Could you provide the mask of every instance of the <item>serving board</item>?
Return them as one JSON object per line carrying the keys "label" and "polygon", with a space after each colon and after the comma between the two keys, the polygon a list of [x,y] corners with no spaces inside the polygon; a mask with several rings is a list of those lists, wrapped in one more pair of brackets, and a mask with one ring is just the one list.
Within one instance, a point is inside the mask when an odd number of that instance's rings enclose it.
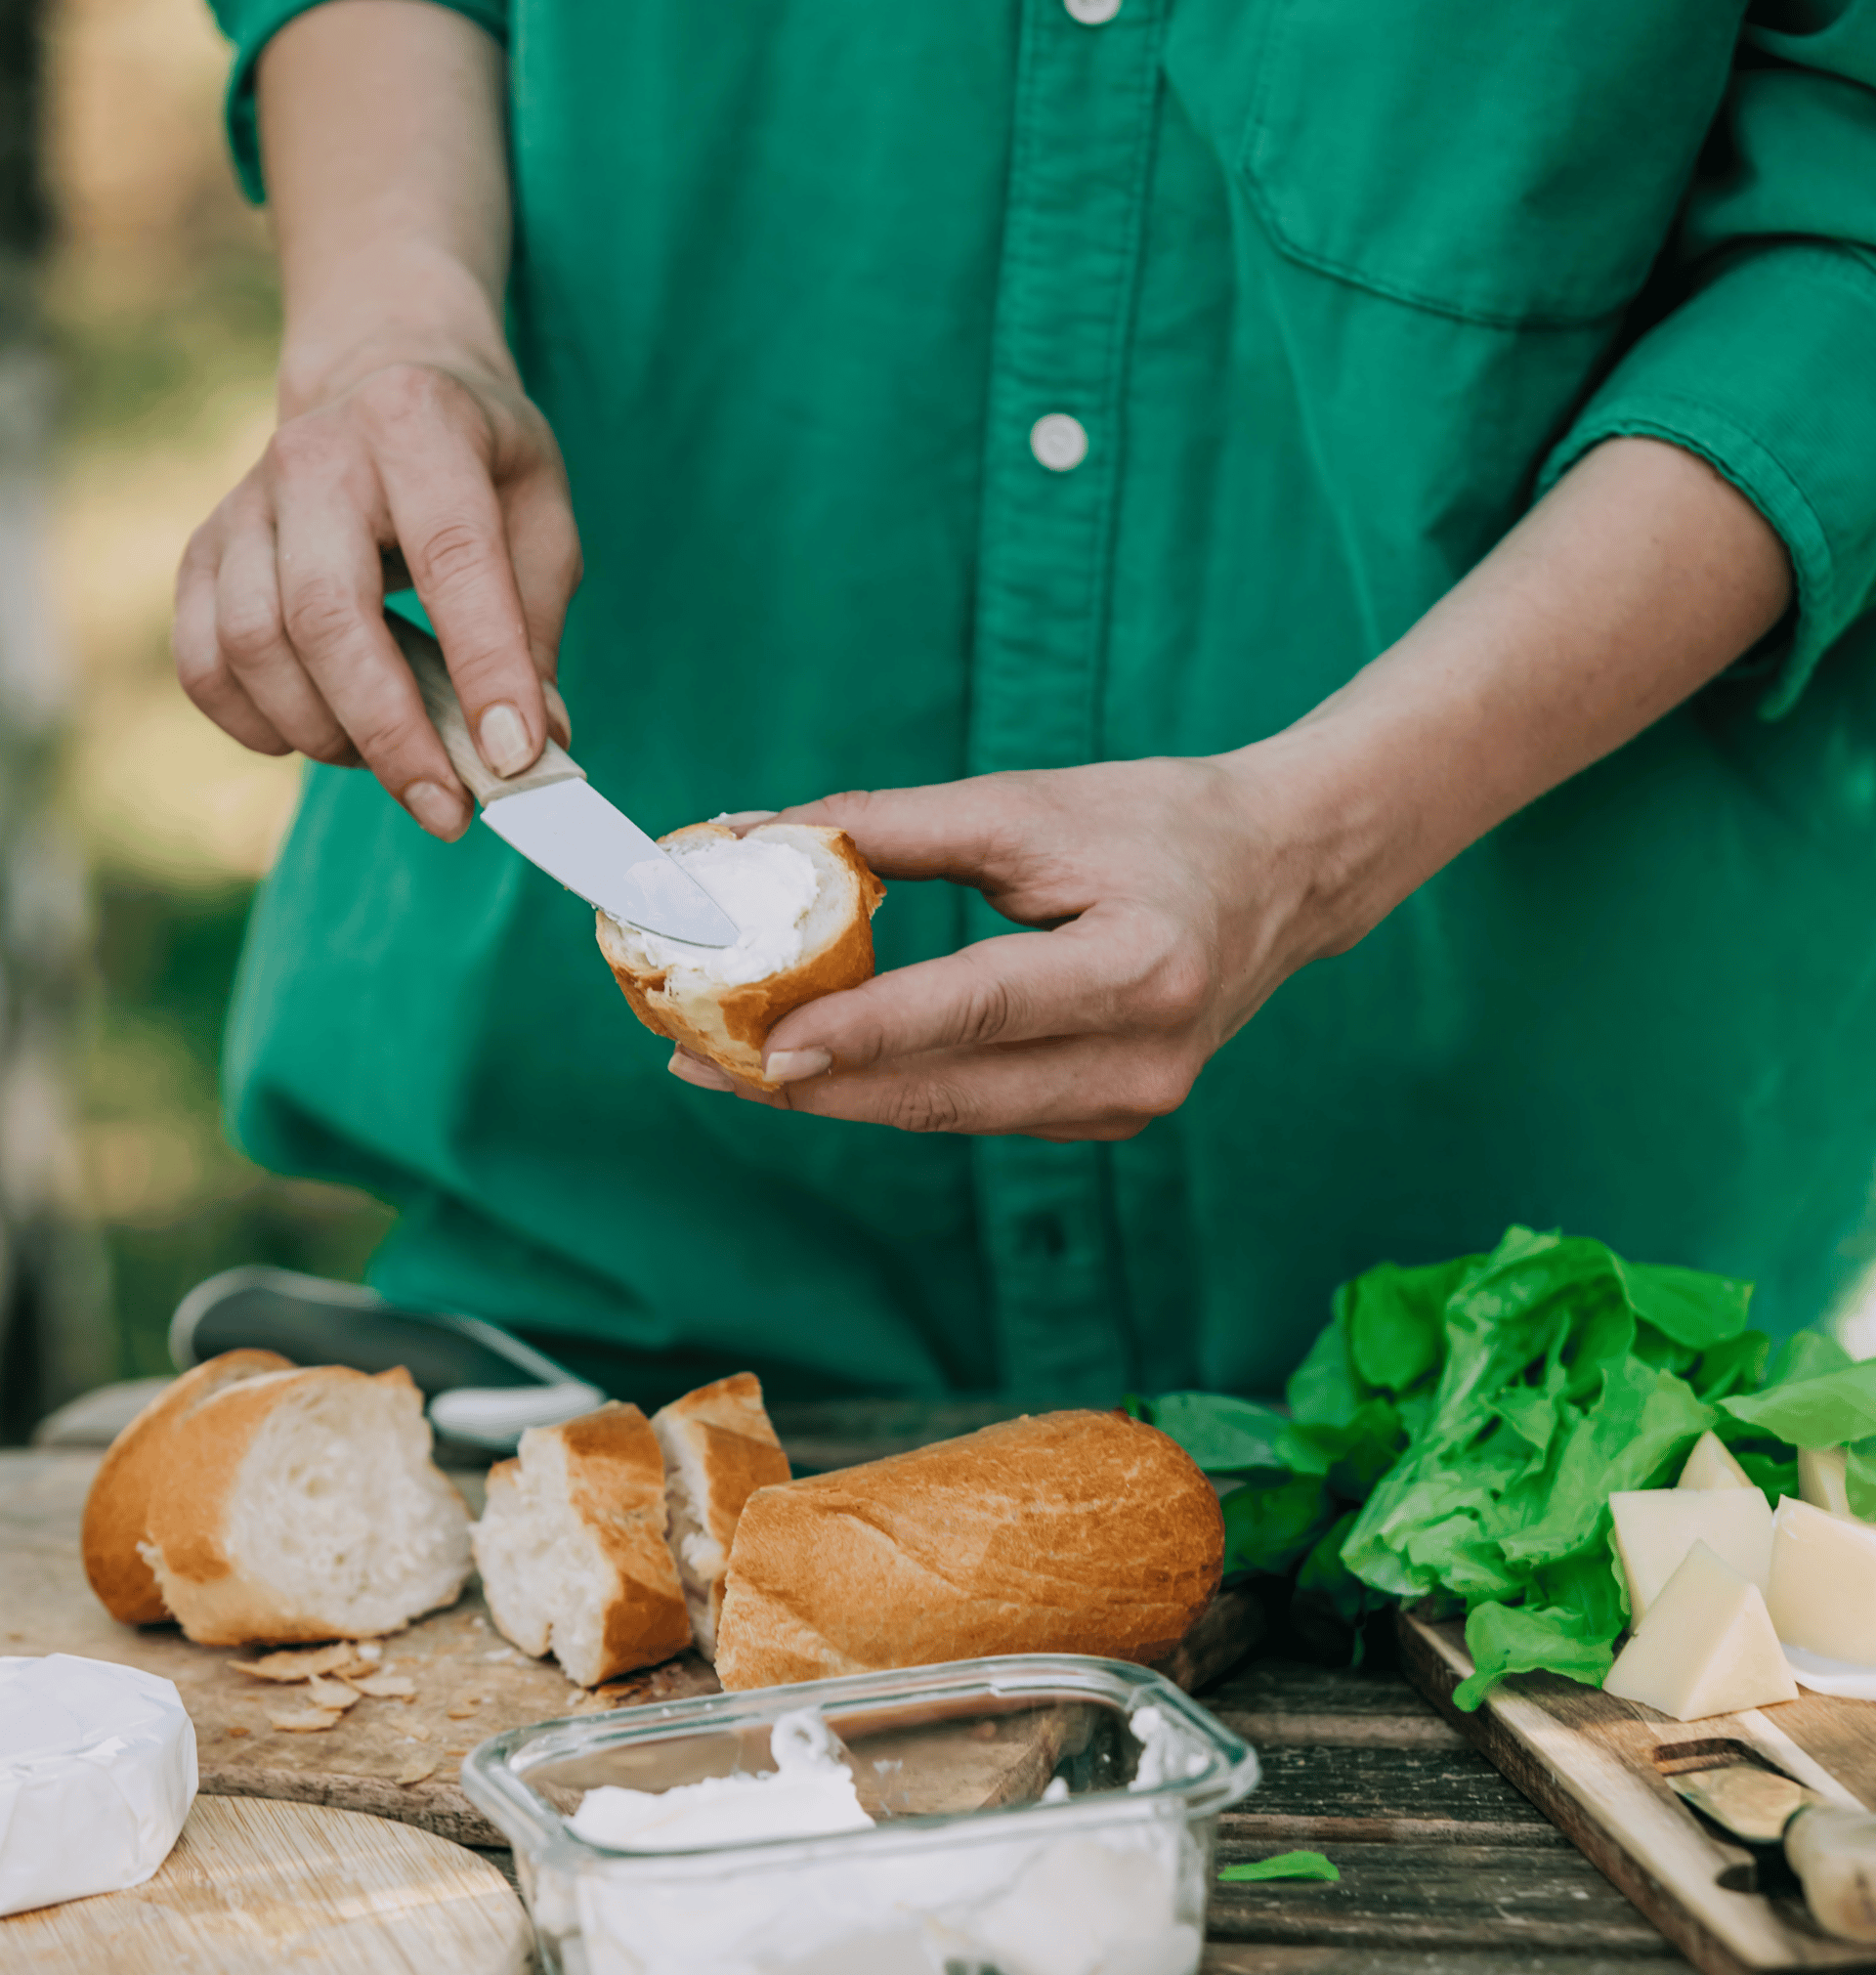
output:
{"label": "serving board", "polygon": [[1663,1771],[1725,1755],[1729,1742],[1848,1808],[1876,1809],[1876,1704],[1803,1694],[1796,1701],[1684,1724],[1559,1676],[1536,1674],[1508,1678],[1473,1715],[1452,1707],[1453,1691],[1472,1670],[1459,1619],[1442,1622],[1403,1610],[1397,1622],[1404,1666],[1416,1687],[1707,1975],[1771,1975],[1771,1971],[1876,1970],[1876,1948],[1835,1940],[1816,1930],[1795,1889],[1780,1892],[1750,1850],[1721,1835],[1669,1788]]}
{"label": "serving board", "polygon": [[260,1975],[283,1964],[306,1975],[517,1975],[533,1966],[533,1930],[519,1899],[499,1871],[486,1861],[430,1833],[356,1813],[303,1804],[199,1796],[173,1851],[154,1876],[142,1886],[0,1918],[0,1969],[56,1975]]}
{"label": "serving board", "polygon": [[[196,1647],[170,1626],[133,1628],[118,1624],[98,1602],[84,1577],[77,1539],[85,1495],[101,1453],[48,1450],[0,1454],[0,1653],[66,1653],[142,1667],[174,1681],[196,1728],[202,1792],[330,1805],[412,1824],[462,1844],[496,1846],[507,1842],[460,1790],[459,1762],[476,1743],[503,1730],[548,1719],[718,1692],[712,1669],[691,1653],[589,1693],[566,1680],[554,1662],[532,1660],[502,1640],[475,1584],[457,1604],[383,1641],[383,1670],[409,1676],[416,1691],[411,1700],[362,1698],[330,1728],[307,1735],[273,1728],[267,1711],[299,1704],[305,1690],[257,1681],[234,1670],[229,1661],[258,1657],[256,1651]],[[1255,1642],[1258,1610],[1247,1598],[1223,1593],[1162,1670],[1189,1691],[1229,1669]],[[1034,1750],[999,1749],[1000,1775],[1020,1779],[1050,1754],[1045,1739]],[[473,1509],[480,1510],[482,1476],[454,1474]],[[1059,1733],[1038,1717],[1036,1737]]]}

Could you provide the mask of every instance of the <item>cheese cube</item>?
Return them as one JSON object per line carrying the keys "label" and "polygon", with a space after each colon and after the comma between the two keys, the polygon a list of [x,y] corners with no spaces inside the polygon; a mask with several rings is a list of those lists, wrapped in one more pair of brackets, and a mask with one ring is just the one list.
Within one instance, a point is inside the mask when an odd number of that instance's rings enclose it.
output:
{"label": "cheese cube", "polygon": [[1804,1501],[1834,1515],[1853,1517],[1848,1497],[1847,1469],[1847,1448],[1837,1447],[1824,1449],[1799,1449],[1798,1456],[1800,1493]]}
{"label": "cheese cube", "polygon": [[1713,1432],[1708,1430],[1696,1442],[1684,1467],[1677,1485],[1680,1489],[1698,1490],[1728,1488],[1747,1488],[1754,1485],[1737,1460]]}
{"label": "cheese cube", "polygon": [[1786,1497],[1776,1514],[1768,1603],[1778,1637],[1785,1643],[1836,1660],[1876,1666],[1876,1526],[1835,1515],[1804,1501]]}
{"label": "cheese cube", "polygon": [[1695,1540],[1603,1680],[1604,1692],[1651,1706],[1677,1720],[1687,1721],[1798,1698],[1798,1692],[1759,1586],[1730,1566],[1703,1541]]}
{"label": "cheese cube", "polygon": [[1609,1499],[1617,1548],[1628,1587],[1632,1624],[1638,1624],[1696,1541],[1702,1541],[1763,1592],[1769,1581],[1772,1538],[1771,1514],[1764,1495],[1756,1486],[1708,1489],[1660,1489],[1612,1492]]}

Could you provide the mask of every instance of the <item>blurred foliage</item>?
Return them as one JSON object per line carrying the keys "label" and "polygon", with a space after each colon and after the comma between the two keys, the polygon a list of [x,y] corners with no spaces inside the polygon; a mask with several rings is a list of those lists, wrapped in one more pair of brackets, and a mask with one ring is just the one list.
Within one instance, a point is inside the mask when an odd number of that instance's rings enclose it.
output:
{"label": "blurred foliage", "polygon": [[230,1267],[259,1261],[355,1279],[389,1222],[387,1210],[353,1192],[264,1174],[229,1147],[219,1127],[218,1063],[228,1000],[251,898],[293,807],[298,764],[246,753],[190,707],[174,680],[167,628],[174,572],[190,534],[254,460],[270,428],[279,303],[265,221],[238,197],[223,149],[219,107],[227,58],[202,0],[45,0],[46,91],[38,144],[53,228],[38,273],[38,315],[61,376],[51,537],[55,597],[72,688],[63,805],[89,867],[96,960],[85,1054],[76,1076],[83,1196],[109,1257],[110,1329],[120,1377],[167,1370],[166,1328],[177,1300],[197,1281]]}
{"label": "blurred foliage", "polygon": [[169,1369],[164,1338],[170,1314],[185,1291],[221,1268],[257,1261],[355,1280],[390,1221],[387,1211],[346,1190],[266,1175],[230,1149],[219,1128],[216,1068],[228,997],[251,896],[246,884],[208,890],[169,890],[131,879],[107,876],[97,891],[102,1008],[82,1095],[92,1197],[101,1214],[111,1271],[120,1376],[136,1376]]}

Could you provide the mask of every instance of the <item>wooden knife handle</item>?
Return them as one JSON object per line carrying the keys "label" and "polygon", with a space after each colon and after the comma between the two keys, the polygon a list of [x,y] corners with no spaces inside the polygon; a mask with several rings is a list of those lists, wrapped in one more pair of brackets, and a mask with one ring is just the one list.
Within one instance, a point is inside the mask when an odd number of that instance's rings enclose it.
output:
{"label": "wooden knife handle", "polygon": [[386,612],[386,622],[411,668],[428,712],[441,737],[451,763],[463,783],[483,806],[499,797],[529,792],[573,779],[585,779],[583,770],[549,737],[540,757],[526,771],[509,779],[497,775],[483,759],[474,743],[437,640],[397,613]]}
{"label": "wooden knife handle", "polygon": [[1876,1943],[1876,1815],[1817,1804],[1799,1811],[1785,1828],[1784,1847],[1787,1860],[1802,1881],[1812,1915],[1827,1933],[1860,1943]]}

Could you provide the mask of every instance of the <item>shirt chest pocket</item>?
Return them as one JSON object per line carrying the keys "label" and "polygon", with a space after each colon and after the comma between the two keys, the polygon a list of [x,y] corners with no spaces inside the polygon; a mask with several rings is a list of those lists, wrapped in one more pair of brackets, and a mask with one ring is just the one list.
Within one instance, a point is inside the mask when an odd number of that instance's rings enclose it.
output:
{"label": "shirt chest pocket", "polygon": [[1734,0],[1267,0],[1240,165],[1264,223],[1286,257],[1407,303],[1469,320],[1511,326],[1559,326],[1593,322],[1622,308],[1639,290],[1667,236],[1726,90],[1742,9]]}

